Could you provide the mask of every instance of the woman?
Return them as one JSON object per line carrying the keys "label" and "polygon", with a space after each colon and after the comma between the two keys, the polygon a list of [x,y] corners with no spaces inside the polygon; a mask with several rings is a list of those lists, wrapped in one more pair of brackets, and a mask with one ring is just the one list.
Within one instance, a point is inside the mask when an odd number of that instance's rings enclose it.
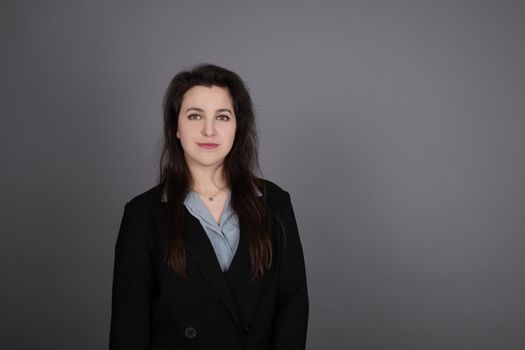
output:
{"label": "woman", "polygon": [[164,99],[164,146],[161,159],[159,184],[126,203],[115,249],[110,340],[110,350],[152,349],[157,350],[198,349],[305,349],[309,306],[303,253],[289,193],[270,181],[255,176],[253,171],[258,170],[257,139],[251,99],[241,79],[232,71],[213,65],[200,65],[190,71],[177,74],[170,83]]}

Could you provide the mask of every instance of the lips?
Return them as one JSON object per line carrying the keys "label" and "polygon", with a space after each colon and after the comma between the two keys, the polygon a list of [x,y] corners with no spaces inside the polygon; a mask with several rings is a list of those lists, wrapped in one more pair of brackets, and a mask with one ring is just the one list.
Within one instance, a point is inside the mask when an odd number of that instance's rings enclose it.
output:
{"label": "lips", "polygon": [[219,144],[211,143],[198,143],[199,146],[206,149],[213,149],[217,147],[218,145]]}

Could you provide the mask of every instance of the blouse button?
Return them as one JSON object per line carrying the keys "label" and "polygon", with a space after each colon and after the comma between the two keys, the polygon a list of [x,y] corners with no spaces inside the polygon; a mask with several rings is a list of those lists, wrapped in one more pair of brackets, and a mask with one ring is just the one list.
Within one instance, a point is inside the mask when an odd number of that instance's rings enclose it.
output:
{"label": "blouse button", "polygon": [[187,327],[185,330],[185,336],[190,339],[195,337],[197,333],[196,329],[192,327]]}

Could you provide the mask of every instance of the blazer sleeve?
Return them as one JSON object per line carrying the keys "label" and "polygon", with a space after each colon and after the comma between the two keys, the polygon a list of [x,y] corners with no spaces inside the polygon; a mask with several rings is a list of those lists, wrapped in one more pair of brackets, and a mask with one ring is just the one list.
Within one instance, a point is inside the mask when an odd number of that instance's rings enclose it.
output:
{"label": "blazer sleeve", "polygon": [[131,204],[126,203],[115,247],[114,265],[112,291],[112,306],[109,345],[109,350],[143,350],[150,349],[150,338],[151,306],[153,293],[154,271],[151,254],[140,226]]}
{"label": "blazer sleeve", "polygon": [[279,275],[278,293],[276,311],[273,324],[272,349],[277,350],[304,350],[306,345],[307,326],[308,322],[309,305],[305,265],[304,258],[296,221],[289,193],[286,191],[284,208],[282,216],[283,225],[285,230],[285,239],[281,253],[281,261]]}

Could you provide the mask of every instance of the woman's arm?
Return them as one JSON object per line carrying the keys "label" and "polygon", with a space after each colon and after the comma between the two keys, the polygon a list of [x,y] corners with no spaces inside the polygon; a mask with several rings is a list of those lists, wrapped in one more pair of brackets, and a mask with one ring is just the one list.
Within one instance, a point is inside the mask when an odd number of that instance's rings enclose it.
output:
{"label": "woman's arm", "polygon": [[115,254],[112,296],[112,308],[109,350],[145,350],[150,349],[150,315],[154,278],[154,270],[151,255],[135,214],[131,205],[126,203],[123,216],[115,247]]}
{"label": "woman's arm", "polygon": [[274,317],[272,343],[272,349],[277,350],[304,350],[306,345],[306,339],[309,309],[306,275],[303,252],[300,240],[296,221],[291,202],[290,195],[286,191],[284,209],[282,218],[285,231],[286,239],[282,252],[279,276],[279,285],[276,312]]}

